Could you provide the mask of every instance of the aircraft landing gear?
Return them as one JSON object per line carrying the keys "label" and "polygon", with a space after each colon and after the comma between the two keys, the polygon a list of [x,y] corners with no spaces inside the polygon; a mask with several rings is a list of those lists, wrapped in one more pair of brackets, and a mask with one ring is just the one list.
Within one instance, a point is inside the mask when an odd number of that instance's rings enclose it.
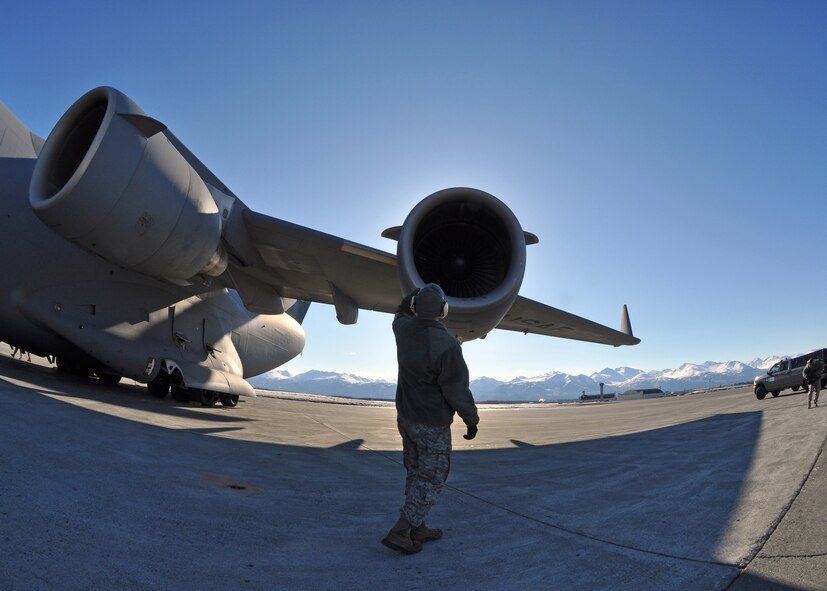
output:
{"label": "aircraft landing gear", "polygon": [[209,407],[214,406],[218,401],[219,396],[216,392],[202,389],[199,389],[194,392],[195,395],[194,398],[198,399],[202,406]]}
{"label": "aircraft landing gear", "polygon": [[170,385],[156,378],[156,379],[148,383],[147,384],[147,389],[152,396],[156,398],[161,399],[165,398],[170,391]]}
{"label": "aircraft landing gear", "polygon": [[72,360],[68,360],[59,356],[56,360],[57,369],[62,372],[79,377],[88,377],[95,373],[93,370],[85,365],[78,363]]}
{"label": "aircraft landing gear", "polygon": [[[154,395],[162,399],[167,391],[171,393],[173,399],[177,402],[186,404],[192,401],[198,402],[205,407],[211,407],[216,405],[220,401],[223,406],[228,407],[234,407],[238,404],[239,396],[225,393],[220,393],[210,390],[195,388],[186,388],[178,386],[162,386],[153,382],[147,384],[148,391]],[[157,394],[153,391],[157,389]]]}
{"label": "aircraft landing gear", "polygon": [[228,407],[234,407],[238,404],[239,396],[223,393],[220,396],[220,401],[223,406]]}
{"label": "aircraft landing gear", "polygon": [[105,383],[115,385],[113,384],[118,384],[123,377],[115,374],[98,372],[95,374],[99,380]]}
{"label": "aircraft landing gear", "polygon": [[188,403],[190,399],[190,394],[188,390],[184,388],[177,386],[171,386],[171,393],[172,397],[176,402],[183,403]]}

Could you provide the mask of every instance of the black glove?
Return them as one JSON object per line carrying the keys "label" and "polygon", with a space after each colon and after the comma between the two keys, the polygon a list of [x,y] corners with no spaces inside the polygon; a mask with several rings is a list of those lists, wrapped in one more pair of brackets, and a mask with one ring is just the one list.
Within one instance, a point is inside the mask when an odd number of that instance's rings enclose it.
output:
{"label": "black glove", "polygon": [[467,428],[467,433],[462,437],[467,440],[471,440],[475,438],[477,434],[479,428],[475,425],[468,425]]}

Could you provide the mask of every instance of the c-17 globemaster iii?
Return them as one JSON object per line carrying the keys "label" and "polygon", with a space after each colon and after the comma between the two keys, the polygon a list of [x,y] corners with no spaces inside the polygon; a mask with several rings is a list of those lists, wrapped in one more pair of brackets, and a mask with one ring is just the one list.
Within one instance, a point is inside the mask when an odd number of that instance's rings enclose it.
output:
{"label": "c-17 globemaster iii", "polygon": [[31,132],[0,102],[0,230],[5,254],[0,258],[0,340],[40,356],[55,358],[58,369],[115,382],[124,376],[145,384],[153,395],[164,397],[171,391],[176,400],[235,406],[240,395],[255,395],[246,379],[286,363],[301,352],[306,339],[301,324],[310,302],[331,303],[341,324],[355,324],[360,309],[393,313],[404,294],[433,281],[443,287],[451,310],[443,322],[462,342],[482,337],[495,328],[620,346],[637,344],[624,305],[620,332],[518,295],[526,266],[526,246],[537,242],[502,201],[480,190],[455,187],[434,193],[415,206],[401,226],[385,230],[382,235],[398,242],[395,255],[252,211],[164,126],[116,89],[101,86],[83,95],[60,119],[46,141]]}

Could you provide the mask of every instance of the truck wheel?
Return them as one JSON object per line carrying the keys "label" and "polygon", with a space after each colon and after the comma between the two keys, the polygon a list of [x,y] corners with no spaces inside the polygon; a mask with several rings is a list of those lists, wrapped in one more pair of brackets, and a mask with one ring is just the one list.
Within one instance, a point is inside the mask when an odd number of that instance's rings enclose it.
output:
{"label": "truck wheel", "polygon": [[764,385],[763,384],[759,384],[759,385],[755,387],[755,395],[758,400],[762,400],[765,398],[766,394],[766,389]]}
{"label": "truck wheel", "polygon": [[796,392],[799,390],[800,386],[798,385],[794,385],[793,387],[792,385],[792,389],[795,393]]}
{"label": "truck wheel", "polygon": [[774,390],[776,391],[772,391],[771,393],[773,397],[778,397],[780,395],[780,391],[778,390]]}

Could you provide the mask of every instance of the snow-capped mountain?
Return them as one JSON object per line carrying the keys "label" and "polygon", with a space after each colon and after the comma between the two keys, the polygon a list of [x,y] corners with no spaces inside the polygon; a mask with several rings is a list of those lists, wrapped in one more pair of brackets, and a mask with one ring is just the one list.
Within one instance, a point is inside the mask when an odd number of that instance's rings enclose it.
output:
{"label": "snow-capped mountain", "polygon": [[391,399],[395,398],[396,383],[385,380],[376,380],[345,373],[313,370],[296,375],[284,370],[274,370],[249,380],[254,387],[265,389],[316,394],[320,394],[358,398],[368,398]]}
{"label": "snow-capped mountain", "polygon": [[[513,401],[562,400],[578,398],[582,393],[593,394],[599,393],[599,382],[604,383],[604,393],[621,393],[627,390],[643,388],[659,388],[665,391],[682,391],[748,382],[765,371],[780,357],[769,357],[765,359],[754,359],[749,364],[737,361],[723,362],[708,361],[701,364],[686,363],[675,369],[656,370],[647,372],[630,367],[606,368],[590,375],[572,375],[556,371],[532,377],[521,376],[505,382],[484,376],[473,380],[470,386],[477,401]],[[275,370],[249,380],[257,388],[361,398],[394,399],[396,386],[395,381],[370,379],[350,374],[314,370],[297,375],[284,370]]]}
{"label": "snow-capped mountain", "polygon": [[773,356],[765,359],[755,358],[747,364],[757,369],[767,370],[768,369],[777,362],[783,358],[777,356]]}
{"label": "snow-capped mountain", "polygon": [[605,368],[599,372],[592,374],[590,377],[597,382],[602,382],[608,384],[613,383],[617,383],[629,380],[643,373],[642,370],[626,367],[623,367],[614,369]]}

